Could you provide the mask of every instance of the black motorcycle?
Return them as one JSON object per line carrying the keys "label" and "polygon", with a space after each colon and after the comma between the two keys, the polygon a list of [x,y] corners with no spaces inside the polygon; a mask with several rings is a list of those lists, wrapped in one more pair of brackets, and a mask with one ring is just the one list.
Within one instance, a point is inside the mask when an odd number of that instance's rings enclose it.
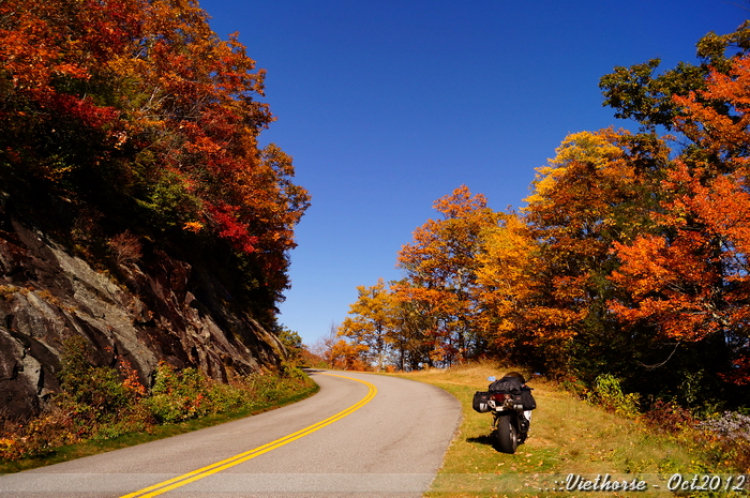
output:
{"label": "black motorcycle", "polygon": [[481,413],[491,411],[493,415],[493,425],[500,451],[511,454],[515,453],[519,444],[523,444],[528,436],[531,418],[531,410],[536,409],[536,403],[522,375],[515,372],[513,372],[498,380],[494,377],[489,377],[490,385],[487,392],[475,392],[473,405],[474,409]]}

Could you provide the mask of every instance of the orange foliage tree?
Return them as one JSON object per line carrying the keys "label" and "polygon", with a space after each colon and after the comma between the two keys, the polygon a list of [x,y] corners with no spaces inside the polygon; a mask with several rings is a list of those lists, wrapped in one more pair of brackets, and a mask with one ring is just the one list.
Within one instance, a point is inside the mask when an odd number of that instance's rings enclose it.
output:
{"label": "orange foliage tree", "polygon": [[[521,214],[492,212],[481,195],[472,196],[465,186],[434,203],[443,219],[426,221],[397,255],[405,278],[390,285],[397,301],[393,337],[403,342],[408,366],[445,366],[484,354],[498,354],[510,361],[550,373],[569,374],[590,383],[603,373],[623,379],[623,388],[697,409],[746,406],[750,391],[750,118],[750,28],[748,21],[734,33],[721,36],[710,33],[697,43],[700,66],[683,63],[660,75],[654,74],[659,60],[619,69],[601,79],[606,104],[614,108],[618,117],[633,118],[642,125],[639,134],[608,129],[568,135],[546,166],[540,168]],[[659,127],[677,135],[658,136]]]}
{"label": "orange foliage tree", "polygon": [[707,78],[705,90],[673,98],[682,111],[674,126],[694,143],[682,152],[668,172],[663,188],[669,195],[661,211],[652,214],[662,233],[640,236],[631,244],[616,244],[617,254],[624,264],[613,277],[614,281],[630,291],[630,301],[613,303],[613,309],[624,322],[631,324],[646,322],[654,325],[662,336],[679,343],[708,342],[719,348],[728,347],[735,367],[723,372],[724,376],[738,383],[750,383],[750,356],[748,352],[748,325],[750,317],[750,266],[747,261],[750,250],[750,144],[748,103],[750,98],[750,56],[735,58],[726,75],[713,70]]}
{"label": "orange foliage tree", "polygon": [[613,242],[626,238],[642,228],[648,213],[640,201],[648,191],[648,183],[636,166],[639,153],[634,145],[638,143],[629,133],[606,129],[596,132],[575,133],[565,139],[548,166],[539,168],[532,192],[523,211],[530,235],[537,245],[533,255],[534,267],[525,285],[524,307],[526,342],[535,346],[536,354],[550,368],[566,372],[583,361],[586,370],[597,371],[608,358],[621,343],[623,337],[615,327],[607,308],[607,301],[613,297],[613,287],[606,278],[616,264],[609,251]]}
{"label": "orange foliage tree", "polygon": [[487,207],[485,198],[482,194],[472,195],[466,186],[460,186],[450,195],[437,200],[433,206],[444,218],[436,220],[429,220],[414,231],[414,241],[401,249],[398,256],[399,266],[404,269],[407,278],[392,287],[398,299],[415,307],[425,317],[422,321],[423,333],[435,341],[430,362],[450,364],[463,361],[485,350],[487,338],[480,328],[479,319],[482,312],[478,302],[478,289],[476,275],[478,264],[476,257],[481,249],[481,234],[483,230],[497,224],[499,215]]}
{"label": "orange foliage tree", "polygon": [[345,370],[366,371],[370,369],[366,359],[366,354],[368,350],[367,345],[350,342],[342,339],[332,344],[330,355],[330,363],[332,367]]}

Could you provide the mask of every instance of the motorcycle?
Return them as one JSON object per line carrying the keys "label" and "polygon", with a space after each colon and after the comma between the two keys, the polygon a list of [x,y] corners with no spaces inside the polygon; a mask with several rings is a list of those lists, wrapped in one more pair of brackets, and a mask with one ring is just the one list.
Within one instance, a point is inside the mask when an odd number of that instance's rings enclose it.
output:
{"label": "motorcycle", "polygon": [[536,403],[531,393],[531,388],[527,387],[523,378],[520,374],[512,373],[499,380],[494,377],[487,378],[491,383],[487,392],[476,392],[474,398],[474,409],[481,413],[491,411],[493,415],[493,427],[497,441],[498,448],[505,453],[513,454],[519,445],[524,443],[528,436],[531,418],[531,410],[536,409]]}

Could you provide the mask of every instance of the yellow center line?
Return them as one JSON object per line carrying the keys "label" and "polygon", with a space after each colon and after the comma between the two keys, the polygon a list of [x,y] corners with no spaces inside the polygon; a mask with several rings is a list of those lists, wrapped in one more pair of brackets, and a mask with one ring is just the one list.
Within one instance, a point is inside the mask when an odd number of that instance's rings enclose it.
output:
{"label": "yellow center line", "polygon": [[349,415],[371,401],[377,393],[376,387],[371,383],[355,378],[332,374],[322,374],[356,381],[366,385],[369,389],[368,394],[360,401],[346,409],[322,421],[296,432],[256,448],[191,472],[151,486],[121,497],[122,498],[147,498],[156,496],[219,472],[244,462],[310,434]]}

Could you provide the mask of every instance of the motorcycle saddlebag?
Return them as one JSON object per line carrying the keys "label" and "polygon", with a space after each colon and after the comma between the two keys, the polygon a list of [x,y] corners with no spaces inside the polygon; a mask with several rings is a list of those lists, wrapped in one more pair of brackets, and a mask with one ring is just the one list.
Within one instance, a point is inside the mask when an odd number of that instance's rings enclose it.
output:
{"label": "motorcycle saddlebag", "polygon": [[531,389],[525,386],[521,393],[520,397],[522,405],[525,410],[531,410],[536,409],[537,405],[535,400],[531,392]]}
{"label": "motorcycle saddlebag", "polygon": [[475,392],[472,405],[474,410],[480,413],[490,412],[490,408],[488,404],[490,397],[490,392]]}

